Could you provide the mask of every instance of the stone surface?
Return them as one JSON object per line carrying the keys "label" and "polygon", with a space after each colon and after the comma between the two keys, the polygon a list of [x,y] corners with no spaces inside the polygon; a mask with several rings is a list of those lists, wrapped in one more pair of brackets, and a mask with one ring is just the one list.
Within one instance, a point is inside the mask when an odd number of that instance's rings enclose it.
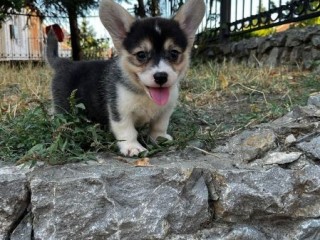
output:
{"label": "stone surface", "polygon": [[320,35],[314,35],[311,40],[311,41],[313,45],[314,46],[318,48],[320,48]]}
{"label": "stone surface", "polygon": [[[215,214],[216,218],[221,219],[227,222],[237,222],[251,219],[255,219],[259,220],[263,219],[282,218],[316,218],[320,217],[320,174],[319,176],[320,167],[316,166],[309,166],[297,172],[280,168],[275,168],[265,171],[255,171],[241,170],[237,172],[219,171],[215,177],[217,184],[217,190],[219,193],[219,200],[215,204]],[[299,195],[298,199],[294,197],[294,193]]]}
{"label": "stone surface", "polygon": [[309,154],[314,158],[318,160],[320,160],[320,136],[313,138],[309,141],[304,141],[300,143],[297,144],[297,147],[308,154]]}
{"label": "stone surface", "polygon": [[271,38],[270,36],[270,40],[273,46],[278,47],[283,47],[285,44],[287,37],[287,35],[285,34],[277,34],[273,35]]}
{"label": "stone surface", "polygon": [[291,29],[287,30],[288,33],[286,41],[285,46],[290,47],[296,47],[300,45],[305,39],[306,35],[305,30],[301,28],[298,31],[294,29]]}
{"label": "stone surface", "polygon": [[109,159],[107,164],[92,165],[78,164],[40,168],[29,175],[32,207],[11,235],[11,239],[152,239],[280,239],[284,236],[299,237],[287,239],[303,239],[307,236],[319,237],[320,215],[320,167],[308,165],[298,170],[292,170],[275,167],[268,170],[259,169],[253,170],[230,167],[217,169],[215,163],[220,158],[210,157],[200,157],[179,162],[173,157],[167,163],[164,158],[153,162],[154,167],[139,168],[131,167],[114,159]]}
{"label": "stone surface", "polygon": [[267,155],[263,160],[263,162],[265,165],[276,164],[284,164],[291,163],[297,160],[301,157],[302,153],[300,152],[288,152],[290,153],[282,152],[272,152],[268,154]]}
{"label": "stone surface", "polygon": [[282,55],[283,50],[284,49],[279,47],[276,47],[272,48],[272,49],[268,55],[268,57],[266,61],[265,60],[265,64],[269,65],[270,66],[277,66],[279,64],[281,55]]}
{"label": "stone surface", "polygon": [[264,53],[272,49],[272,43],[273,42],[269,41],[269,39],[265,39],[267,40],[265,41],[258,46],[258,53]]}
{"label": "stone surface", "polygon": [[240,161],[249,161],[254,159],[262,155],[267,151],[276,146],[275,145],[276,136],[272,130],[268,129],[257,129],[253,130],[247,130],[238,135],[233,137],[223,146],[218,147],[213,151],[218,152],[227,153],[234,156]]}
{"label": "stone surface", "polygon": [[308,105],[310,106],[314,106],[320,109],[320,93],[318,92],[313,94],[308,98]]}
{"label": "stone surface", "polygon": [[88,167],[71,166],[67,167],[54,167],[36,174],[31,178],[32,204],[34,235],[36,239],[88,239],[94,235],[102,239],[162,239],[169,233],[188,233],[200,229],[202,225],[211,219],[208,209],[208,192],[204,177],[201,170],[186,168],[130,168],[110,169],[108,165]]}
{"label": "stone surface", "polygon": [[[238,62],[246,63],[250,65],[260,66],[263,65],[278,66],[283,64],[288,65],[301,65],[305,68],[310,70],[317,68],[317,62],[320,58],[320,26],[314,26],[310,27],[288,29],[287,31],[275,33],[272,35],[258,38],[254,37],[236,42],[212,44],[204,47],[209,49],[203,52],[209,53],[213,49],[216,54],[211,55],[208,57],[221,61],[225,59]],[[230,51],[226,51],[225,49],[231,49]]]}
{"label": "stone surface", "polygon": [[33,238],[33,229],[31,216],[30,211],[22,220],[17,226],[12,233],[10,237],[10,240],[29,240]]}
{"label": "stone surface", "polygon": [[24,170],[21,170],[17,167],[4,167],[0,169],[0,239],[6,239],[9,235],[15,228],[18,223],[23,216],[30,202],[30,198],[27,184],[28,184],[26,175]]}
{"label": "stone surface", "polygon": [[305,60],[313,60],[315,61],[320,60],[320,50],[318,49],[313,48],[311,51],[311,57],[310,57],[307,59],[305,59],[305,56],[304,58]]}
{"label": "stone surface", "polygon": [[254,38],[247,39],[246,42],[246,47],[249,49],[253,49],[257,48],[260,42],[260,38],[258,38],[254,37]]}
{"label": "stone surface", "polygon": [[271,240],[269,239],[284,240],[298,239],[301,240],[315,240],[320,239],[320,220],[314,219],[316,220],[306,220],[294,222],[289,220],[280,220],[274,221],[270,224],[266,224],[265,222],[258,222],[255,224],[250,224],[242,223],[229,225],[227,224],[216,224],[213,228],[209,229],[201,230],[195,234],[175,235],[168,236],[165,240],[203,240],[207,239],[218,240],[224,239],[231,240],[237,239],[244,240]]}
{"label": "stone surface", "polygon": [[174,240],[211,239],[270,239],[289,240],[320,239],[320,168],[319,164],[320,134],[319,109],[313,95],[309,100],[309,106],[295,108],[288,114],[272,122],[259,125],[235,135],[207,154],[203,154],[198,143],[194,142],[183,151],[175,152],[151,158],[149,167],[135,167],[131,164],[135,159],[123,159],[108,153],[99,155],[97,162],[70,164],[62,166],[48,166],[44,164],[38,164],[32,169],[1,165],[0,170],[0,239],[26,240],[41,239],[160,239]]}
{"label": "stone surface", "polygon": [[303,47],[299,46],[296,46],[292,48],[289,59],[289,62],[293,64],[302,62],[302,60],[303,54],[301,54],[303,51]]}
{"label": "stone surface", "polygon": [[291,145],[291,144],[296,142],[297,140],[293,134],[288,135],[285,139],[285,145]]}

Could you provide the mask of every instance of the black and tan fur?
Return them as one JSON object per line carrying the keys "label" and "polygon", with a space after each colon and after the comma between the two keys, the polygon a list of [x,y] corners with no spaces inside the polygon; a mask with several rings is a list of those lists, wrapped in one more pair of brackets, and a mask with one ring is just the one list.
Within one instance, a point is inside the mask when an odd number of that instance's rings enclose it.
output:
{"label": "black and tan fur", "polygon": [[205,7],[203,0],[189,0],[172,19],[156,18],[135,19],[123,8],[112,0],[102,0],[100,6],[100,19],[110,34],[119,56],[113,59],[105,61],[83,61],[75,62],[58,57],[58,43],[53,31],[48,34],[47,56],[50,66],[56,71],[52,83],[52,93],[55,112],[69,111],[69,103],[68,99],[72,91],[77,89],[76,98],[85,105],[88,117],[94,121],[108,125],[118,141],[119,150],[123,155],[134,156],[146,150],[137,140],[137,126],[148,123],[150,124],[150,137],[155,140],[160,136],[169,139],[173,139],[167,132],[170,117],[177,102],[179,81],[184,77],[189,64],[189,58],[195,35],[196,30],[204,15]]}

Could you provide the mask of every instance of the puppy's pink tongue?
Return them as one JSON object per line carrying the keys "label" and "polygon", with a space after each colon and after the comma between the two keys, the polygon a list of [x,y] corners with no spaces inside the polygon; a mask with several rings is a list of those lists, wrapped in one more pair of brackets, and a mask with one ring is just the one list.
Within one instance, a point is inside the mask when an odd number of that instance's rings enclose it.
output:
{"label": "puppy's pink tongue", "polygon": [[162,106],[164,105],[168,102],[169,98],[169,88],[155,88],[149,87],[149,92],[152,99],[155,103]]}

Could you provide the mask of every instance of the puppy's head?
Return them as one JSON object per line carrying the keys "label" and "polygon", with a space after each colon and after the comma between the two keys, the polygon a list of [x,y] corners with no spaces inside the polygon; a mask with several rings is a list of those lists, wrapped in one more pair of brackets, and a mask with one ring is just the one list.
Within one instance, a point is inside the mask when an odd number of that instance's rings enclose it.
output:
{"label": "puppy's head", "polygon": [[102,22],[111,35],[115,46],[120,56],[120,62],[122,70],[127,74],[134,84],[144,89],[150,98],[158,105],[165,105],[168,101],[170,97],[170,89],[185,75],[189,62],[190,51],[194,41],[195,33],[204,15],[205,7],[203,0],[189,0],[186,4],[182,6],[178,12],[172,19],[156,18],[149,18],[136,20],[123,8],[112,0],[102,0],[100,7],[100,17]]}

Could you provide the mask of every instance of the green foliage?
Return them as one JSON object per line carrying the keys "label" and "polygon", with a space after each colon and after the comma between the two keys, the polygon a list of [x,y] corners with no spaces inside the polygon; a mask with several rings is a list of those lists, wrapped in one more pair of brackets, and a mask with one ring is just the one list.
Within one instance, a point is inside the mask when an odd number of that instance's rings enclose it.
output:
{"label": "green foliage", "polygon": [[[320,17],[316,17],[314,18],[313,18],[298,22],[298,23],[294,25],[297,27],[304,27],[308,26],[319,25],[320,23]],[[310,6],[312,7],[313,11],[312,11],[309,9],[307,9],[307,14],[313,12],[314,12],[314,10],[318,8],[320,4],[319,1],[317,1],[313,0],[315,1],[310,1]],[[300,9],[298,9],[298,12],[300,12]],[[302,7],[303,6],[299,7],[302,8]],[[318,10],[319,12],[319,9]]]}
{"label": "green foliage", "polygon": [[74,93],[70,98],[70,102],[72,110],[70,114],[58,114],[53,117],[48,114],[44,103],[37,101],[36,106],[23,112],[15,117],[7,117],[2,123],[0,127],[0,159],[6,161],[21,163],[28,162],[34,163],[39,160],[44,161],[50,164],[61,164],[69,162],[74,162],[95,159],[96,153],[102,150],[106,150],[113,149],[114,144],[114,140],[110,133],[104,130],[102,126],[92,123],[85,118],[81,113],[84,109],[84,104],[75,104]]}
{"label": "green foliage", "polygon": [[80,45],[80,38],[78,28],[78,17],[83,17],[90,11],[88,10],[94,9],[98,7],[98,0],[79,0],[75,1],[67,0],[30,0],[35,2],[36,6],[42,11],[44,15],[49,16],[56,16],[60,18],[65,17],[63,18],[68,18],[69,22],[71,38],[72,56],[73,60],[81,60],[82,55]]}
{"label": "green foliage", "polygon": [[74,10],[76,14],[80,16],[85,16],[85,12],[86,13],[91,9],[97,8],[99,4],[97,0],[79,0],[75,1],[67,0],[31,0],[31,2],[34,2],[36,6],[38,6],[45,15],[50,15],[48,16],[56,15],[61,17],[64,16],[68,16],[69,12]]}
{"label": "green foliage", "polygon": [[310,93],[317,92],[319,92],[320,90],[320,84],[319,77],[316,75],[314,75],[314,76],[306,78],[305,77],[305,81],[300,85],[302,86],[297,87],[298,94],[299,98],[298,99],[297,104],[301,105],[306,102],[310,95]]}
{"label": "green foliage", "polygon": [[[70,113],[49,115],[46,104],[40,101],[29,101],[27,109],[20,111],[18,115],[14,116],[7,114],[3,115],[0,127],[0,160],[10,162],[14,162],[18,164],[29,163],[33,166],[38,161],[43,161],[52,165],[91,160],[95,160],[97,153],[102,151],[117,152],[116,141],[110,132],[104,127],[89,121],[84,115],[85,109],[84,105],[76,102],[74,90],[69,99],[71,108]],[[173,115],[169,130],[169,133],[173,135],[175,141],[170,141],[166,139],[158,139],[157,143],[152,142],[148,137],[148,128],[139,129],[139,141],[148,148],[148,152],[140,153],[140,157],[152,156],[159,153],[164,153],[171,150],[184,149],[191,141],[198,140],[205,144],[214,144],[213,137],[209,134],[202,134],[198,119],[205,119],[204,115],[198,116],[192,111],[187,110],[187,106],[177,108]]]}
{"label": "green foliage", "polygon": [[317,18],[314,18],[306,20],[299,22],[296,24],[295,25],[295,26],[300,27],[312,26],[316,25],[320,25],[320,17],[315,17]]}
{"label": "green foliage", "polygon": [[0,26],[1,28],[1,23],[6,20],[10,13],[15,12],[19,12],[23,6],[25,1],[23,0],[1,0],[0,9]]}
{"label": "green foliage", "polygon": [[96,38],[96,34],[92,26],[89,26],[87,21],[88,20],[84,19],[81,24],[80,31],[80,42],[81,48],[83,52],[84,57],[90,59],[96,59],[103,58],[108,48],[108,42],[104,39],[98,39]]}
{"label": "green foliage", "polygon": [[173,113],[169,127],[169,132],[173,134],[174,140],[174,145],[179,149],[183,149],[187,147],[191,142],[198,141],[208,149],[212,149],[216,142],[215,139],[216,137],[214,133],[216,130],[215,119],[211,117],[210,113],[206,111],[201,111],[198,109],[192,109],[186,105],[182,105],[177,107],[174,113]]}
{"label": "green foliage", "polygon": [[273,26],[272,28],[268,28],[254,31],[249,34],[250,37],[262,37],[271,35],[275,33],[276,31],[276,30]]}
{"label": "green foliage", "polygon": [[171,118],[168,130],[168,133],[172,135],[173,139],[172,141],[165,138],[158,138],[156,143],[152,142],[149,138],[143,138],[148,135],[148,128],[139,129],[138,132],[143,133],[139,137],[139,141],[148,148],[148,152],[144,152],[139,155],[139,157],[150,157],[156,154],[186,149],[191,143],[196,142],[207,149],[212,149],[216,142],[215,139],[216,135],[214,134],[216,127],[214,123],[212,123],[213,119],[205,112],[199,112],[194,109],[190,109],[190,107],[184,104],[182,104],[176,108]]}

